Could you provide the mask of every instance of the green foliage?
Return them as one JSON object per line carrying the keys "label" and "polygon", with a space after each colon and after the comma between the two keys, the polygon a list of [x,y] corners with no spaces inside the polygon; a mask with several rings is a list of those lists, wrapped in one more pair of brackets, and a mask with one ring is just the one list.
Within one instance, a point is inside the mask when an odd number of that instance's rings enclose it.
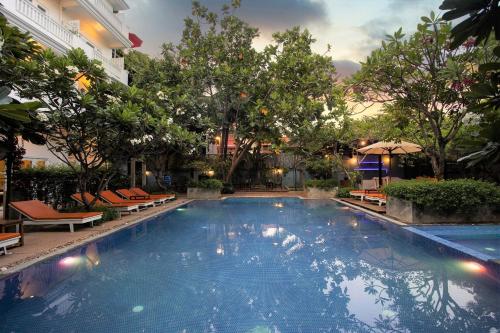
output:
{"label": "green foliage", "polygon": [[353,90],[359,101],[366,101],[384,103],[384,112],[392,118],[397,131],[391,131],[390,135],[418,142],[429,157],[436,177],[440,178],[444,177],[444,167],[447,155],[446,149],[448,144],[454,140],[464,123],[464,117],[478,112],[472,108],[477,101],[470,97],[472,83],[486,80],[485,73],[477,71],[477,66],[486,58],[491,56],[492,48],[478,48],[471,44],[465,44],[457,49],[450,48],[449,42],[451,26],[432,13],[429,17],[423,17],[414,34],[406,37],[400,29],[382,43],[381,47],[373,52],[362,65],[361,70],[355,74],[352,81]]}
{"label": "green foliage", "polygon": [[355,188],[351,187],[339,187],[337,192],[337,196],[335,197],[342,198],[349,198],[351,197],[349,192],[353,190],[355,190]]}
{"label": "green foliage", "polygon": [[500,188],[494,184],[486,182],[470,179],[460,179],[435,182],[431,181],[408,180],[391,183],[383,188],[384,193],[390,196],[414,202],[419,207],[430,209],[440,214],[458,213],[469,214],[482,206],[500,207]]}
{"label": "green foliage", "polygon": [[318,188],[324,190],[330,190],[335,188],[339,186],[339,184],[338,180],[329,178],[331,179],[314,179],[306,180],[305,184],[307,188],[308,187],[313,188]]}
{"label": "green foliage", "polygon": [[314,178],[321,178],[323,179],[332,177],[332,170],[334,166],[331,160],[325,158],[321,157],[313,157],[306,160],[305,164],[305,168],[308,173]]}
{"label": "green foliage", "polygon": [[197,182],[193,181],[189,183],[188,187],[192,187],[206,189],[222,190],[224,186],[223,182],[217,179],[205,179]]}

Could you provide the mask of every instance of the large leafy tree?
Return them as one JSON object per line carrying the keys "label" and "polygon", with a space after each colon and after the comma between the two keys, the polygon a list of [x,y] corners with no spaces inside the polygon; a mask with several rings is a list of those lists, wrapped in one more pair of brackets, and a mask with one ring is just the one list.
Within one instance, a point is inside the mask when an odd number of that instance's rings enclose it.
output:
{"label": "large leafy tree", "polygon": [[192,86],[184,82],[178,57],[170,43],[162,46],[162,58],[152,58],[145,54],[135,51],[130,52],[125,58],[125,63],[130,74],[131,84],[148,93],[148,99],[153,102],[146,109],[151,111],[152,121],[151,133],[147,135],[147,142],[138,138],[133,141],[134,149],[143,149],[142,155],[153,174],[159,187],[164,188],[162,176],[166,174],[174,158],[196,155],[197,149],[204,140],[207,130],[212,127],[202,103],[196,103],[197,94],[190,94]]}
{"label": "large leafy tree", "polygon": [[[42,134],[44,129],[39,120],[36,111],[40,105],[38,101],[22,103],[15,99],[9,96],[13,91],[15,94],[19,82],[23,81],[26,78],[18,72],[19,64],[25,59],[39,53],[40,49],[30,38],[29,34],[20,32],[17,28],[8,25],[4,16],[0,15],[0,159],[5,160],[6,168],[6,193],[4,193],[4,199],[5,208],[10,201],[12,189],[12,173],[14,168],[20,161],[24,151],[19,145],[19,137],[36,144],[42,144],[45,142]],[[9,218],[9,209],[4,209],[4,218]]]}
{"label": "large leafy tree", "polygon": [[418,25],[417,32],[406,38],[400,29],[369,56],[353,79],[353,91],[362,99],[385,104],[385,112],[392,115],[399,127],[407,127],[406,136],[422,145],[425,153],[430,159],[435,176],[440,179],[444,177],[448,144],[455,139],[468,116],[476,111],[471,107],[475,102],[470,96],[470,86],[475,82],[483,79],[482,73],[477,71],[477,64],[491,53],[491,48],[476,48],[474,43],[466,43],[454,50],[450,46],[450,34],[451,26],[432,13],[429,17],[422,17],[422,22]]}
{"label": "large leafy tree", "polygon": [[[309,32],[295,28],[282,33],[275,34],[273,43],[262,52],[257,52],[251,44],[258,35],[258,31],[234,15],[234,11],[239,5],[239,1],[233,1],[230,7],[225,5],[221,18],[196,2],[193,5],[193,17],[187,19],[182,41],[178,48],[183,78],[201,109],[211,118],[222,135],[221,146],[223,159],[229,159],[228,168],[223,180],[230,182],[233,175],[242,160],[252,151],[258,155],[260,143],[270,142],[280,146],[282,137],[295,135],[305,123],[319,124],[325,113],[333,108],[333,87],[335,70],[330,57],[316,54],[310,50],[314,40]],[[235,149],[230,157],[227,153],[228,138],[230,133],[234,136]]]}
{"label": "large leafy tree", "polygon": [[[79,189],[82,193],[87,191],[96,193],[104,188],[111,177],[116,173],[118,168],[133,152],[124,149],[129,141],[139,135],[148,124],[140,117],[141,104],[135,102],[128,94],[127,86],[110,81],[98,61],[88,59],[83,50],[75,49],[62,56],[55,55],[51,50],[47,50],[23,63],[20,70],[27,79],[20,84],[22,97],[35,98],[41,101],[46,119],[45,125],[49,131],[47,135],[47,147],[61,162],[72,168],[78,178]],[[88,210],[95,202],[85,202],[85,206]]]}
{"label": "large leafy tree", "polygon": [[[184,81],[193,99],[212,120],[222,135],[222,159],[227,159],[227,146],[230,131],[234,132],[237,148],[232,158],[233,162],[230,169],[225,176],[226,180],[230,179],[232,173],[243,156],[258,138],[259,134],[255,125],[249,120],[255,118],[250,112],[249,106],[261,67],[262,57],[252,46],[253,39],[258,36],[257,29],[250,26],[232,14],[232,10],[239,6],[239,1],[233,1],[232,7],[224,6],[221,18],[197,2],[193,2],[193,16],[186,19],[182,40],[177,48]],[[254,131],[255,137],[249,141],[238,134],[245,131]]]}
{"label": "large leafy tree", "polygon": [[[500,124],[500,47],[498,44],[493,50],[494,58],[486,59],[479,67],[479,71],[485,73],[487,79],[476,83],[471,86],[471,95],[477,102],[474,107],[482,112],[479,125],[479,132],[486,140],[482,150],[477,151],[478,148],[471,154],[465,156],[458,161],[466,161],[469,167],[481,166],[489,171],[490,175],[498,181],[498,172],[500,165],[500,134],[498,130]],[[446,20],[464,19],[451,30],[452,43],[451,47],[456,48],[466,41],[473,41],[476,45],[488,47],[494,35],[496,41],[500,40],[500,9],[498,0],[445,0],[439,8],[448,11],[442,16]]]}

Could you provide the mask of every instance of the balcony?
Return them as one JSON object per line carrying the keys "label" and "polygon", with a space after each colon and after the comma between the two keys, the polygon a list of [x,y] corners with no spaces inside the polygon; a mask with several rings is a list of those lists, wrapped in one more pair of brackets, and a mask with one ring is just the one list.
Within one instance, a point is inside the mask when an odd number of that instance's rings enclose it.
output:
{"label": "balcony", "polygon": [[89,58],[100,60],[107,74],[112,78],[125,84],[128,84],[128,73],[124,69],[123,58],[112,59],[107,57],[98,49],[91,47],[92,44],[82,35],[77,32],[72,32],[60,23],[46,14],[26,0],[0,0],[0,10],[7,18],[9,22],[17,26],[22,30],[29,31],[35,40],[39,41],[42,44],[53,49],[59,53],[64,53],[73,48],[82,48]]}
{"label": "balcony", "polygon": [[104,26],[109,30],[122,42],[124,46],[129,47],[131,46],[128,36],[129,32],[128,27],[124,24],[120,20],[113,11],[112,6],[105,0],[77,0],[79,4],[89,12]]}
{"label": "balcony", "polygon": [[73,43],[74,35],[61,24],[46,14],[26,0],[1,0],[0,2],[4,7],[0,6],[0,10],[7,18],[10,22],[24,30],[30,31],[35,38],[39,40],[44,44],[56,44],[58,45],[54,48],[59,51],[71,48]]}

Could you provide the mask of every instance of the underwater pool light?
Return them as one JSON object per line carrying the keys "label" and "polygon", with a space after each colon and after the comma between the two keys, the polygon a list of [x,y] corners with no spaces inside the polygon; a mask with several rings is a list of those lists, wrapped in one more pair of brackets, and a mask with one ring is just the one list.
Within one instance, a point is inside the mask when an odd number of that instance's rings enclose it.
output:
{"label": "underwater pool light", "polygon": [[184,211],[187,209],[185,208],[184,208],[180,207],[182,208],[178,208],[175,210],[180,211]]}
{"label": "underwater pool light", "polygon": [[483,265],[473,261],[468,261],[466,262],[462,262],[461,265],[465,270],[476,273],[481,273],[487,270],[486,269]]}
{"label": "underwater pool light", "polygon": [[81,257],[73,256],[69,256],[64,258],[59,261],[59,264],[64,267],[73,267],[78,265],[82,262]]}
{"label": "underwater pool light", "polygon": [[495,251],[495,248],[487,247],[483,248],[488,251],[493,252]]}
{"label": "underwater pool light", "polygon": [[132,312],[137,313],[142,312],[144,310],[144,306],[140,305],[136,305],[138,306],[134,306],[132,309]]}

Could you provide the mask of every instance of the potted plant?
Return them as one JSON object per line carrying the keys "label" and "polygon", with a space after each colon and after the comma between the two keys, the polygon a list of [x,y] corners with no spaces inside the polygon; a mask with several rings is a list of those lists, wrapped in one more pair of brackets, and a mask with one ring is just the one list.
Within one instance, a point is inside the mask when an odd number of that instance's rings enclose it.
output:
{"label": "potted plant", "polygon": [[338,181],[335,179],[315,179],[311,180],[307,180],[305,183],[306,187],[307,197],[313,199],[328,199],[334,197],[336,197],[338,189]]}
{"label": "potted plant", "polygon": [[471,179],[457,179],[459,180],[433,181],[420,181],[414,180],[395,182],[386,186],[383,190],[388,196],[386,214],[407,223],[414,224],[453,223],[478,223],[497,222],[500,218],[500,188],[494,184]]}
{"label": "potted plant", "polygon": [[187,196],[190,199],[219,199],[221,196],[221,191],[223,187],[222,181],[215,179],[206,179],[199,181],[195,182],[195,181],[188,183]]}

